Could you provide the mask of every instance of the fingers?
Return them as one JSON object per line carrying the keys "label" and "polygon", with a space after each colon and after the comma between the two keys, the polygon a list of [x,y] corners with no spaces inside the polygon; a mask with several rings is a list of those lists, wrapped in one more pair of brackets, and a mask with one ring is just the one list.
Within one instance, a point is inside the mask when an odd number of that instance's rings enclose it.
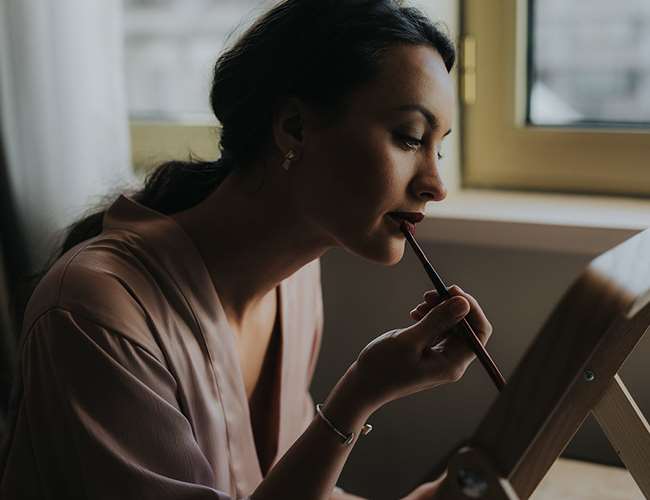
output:
{"label": "fingers", "polygon": [[458,288],[460,295],[467,299],[470,304],[471,309],[466,318],[479,339],[484,346],[492,333],[493,327],[485,315],[478,301],[471,295]]}
{"label": "fingers", "polygon": [[[436,290],[428,290],[423,295],[423,302],[417,305],[414,309],[410,311],[410,315],[414,320],[419,321],[429,310],[442,302],[442,300],[439,294]],[[452,286],[449,290],[451,291]]]}
{"label": "fingers", "polygon": [[[455,374],[457,379],[464,373],[467,368],[477,357],[470,345],[466,337],[466,333],[463,328],[459,325],[447,339],[443,349],[436,352],[445,359]],[[491,328],[486,332],[479,332],[474,330],[482,344],[485,345],[491,333]]]}
{"label": "fingers", "polygon": [[451,370],[456,375],[452,378],[458,379],[462,376],[468,367],[476,358],[476,356],[467,343],[465,339],[461,337],[462,333],[458,332],[460,334],[449,338],[445,345],[444,351],[440,352],[439,355],[445,358]]}
{"label": "fingers", "polygon": [[417,343],[423,349],[442,337],[450,328],[459,323],[464,316],[467,315],[470,309],[470,305],[465,297],[454,297],[441,303],[431,309],[419,322],[401,332],[415,337]]}
{"label": "fingers", "polygon": [[[483,344],[485,344],[491,335],[493,329],[477,300],[471,295],[465,292],[457,285],[447,288],[452,296],[461,296],[469,301],[471,309],[466,318]],[[424,300],[410,312],[410,317],[416,321],[419,321],[434,307],[443,301],[436,290],[429,290],[423,294]]]}
{"label": "fingers", "polygon": [[[448,309],[451,299],[445,300],[434,290],[429,290],[423,294],[424,301],[411,311],[411,317],[418,322],[414,326],[421,326],[418,335],[420,340],[424,339],[426,343],[422,348],[428,358],[439,366],[446,366],[449,381],[459,380],[476,357],[465,337],[464,329],[459,325],[463,317],[455,319]],[[476,299],[456,285],[448,288],[450,295],[454,298],[462,297],[470,307],[469,311],[464,316],[481,343],[485,345],[492,334],[493,328]],[[439,325],[435,327],[435,321],[440,321]],[[443,319],[446,313],[448,320]]]}

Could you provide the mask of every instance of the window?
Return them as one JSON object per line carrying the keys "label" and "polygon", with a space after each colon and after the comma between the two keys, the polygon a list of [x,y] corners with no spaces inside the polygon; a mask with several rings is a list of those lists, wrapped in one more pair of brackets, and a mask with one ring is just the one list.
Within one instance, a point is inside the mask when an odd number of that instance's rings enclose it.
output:
{"label": "window", "polygon": [[124,0],[125,31],[125,61],[127,96],[131,126],[131,139],[134,167],[141,172],[163,160],[171,158],[187,158],[189,151],[201,157],[213,159],[218,155],[218,124],[210,109],[209,94],[213,67],[220,52],[248,26],[250,20],[273,3],[269,0]]}
{"label": "window", "polygon": [[462,7],[461,87],[463,126],[463,177],[465,186],[516,189],[650,196],[650,3],[646,0],[623,0],[616,2],[605,0],[504,0],[497,2],[464,0]]}

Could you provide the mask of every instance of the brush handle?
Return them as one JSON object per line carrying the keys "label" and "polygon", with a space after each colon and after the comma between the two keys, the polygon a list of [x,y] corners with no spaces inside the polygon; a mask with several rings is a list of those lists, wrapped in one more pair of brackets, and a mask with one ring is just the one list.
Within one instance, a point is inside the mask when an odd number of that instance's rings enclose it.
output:
{"label": "brush handle", "polygon": [[475,354],[500,392],[506,386],[506,382],[502,374],[489,354],[480,341],[478,337],[467,320],[463,318],[459,326],[463,331],[468,345]]}
{"label": "brush handle", "polygon": [[[469,347],[476,355],[499,391],[505,387],[505,379],[467,320],[464,317],[458,327],[461,329]],[[403,225],[402,230],[419,259],[422,263],[425,270],[429,276],[440,296],[446,299],[451,298],[451,294],[442,280],[431,264],[408,228]]]}

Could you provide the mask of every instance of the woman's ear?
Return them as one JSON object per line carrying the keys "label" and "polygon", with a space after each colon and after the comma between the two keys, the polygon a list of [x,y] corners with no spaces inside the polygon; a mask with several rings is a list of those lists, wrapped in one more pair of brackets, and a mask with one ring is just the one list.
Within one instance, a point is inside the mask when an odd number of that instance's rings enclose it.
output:
{"label": "woman's ear", "polygon": [[292,149],[298,158],[303,148],[305,115],[306,110],[301,101],[295,98],[289,98],[280,105],[276,110],[273,116],[273,134],[275,145],[283,156]]}

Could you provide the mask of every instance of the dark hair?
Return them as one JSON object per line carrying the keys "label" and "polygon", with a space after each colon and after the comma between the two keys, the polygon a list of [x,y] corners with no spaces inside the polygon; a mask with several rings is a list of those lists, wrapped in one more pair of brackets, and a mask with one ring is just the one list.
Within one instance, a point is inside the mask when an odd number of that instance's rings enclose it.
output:
{"label": "dark hair", "polygon": [[[257,19],[216,62],[210,95],[211,107],[221,126],[220,149],[221,157],[215,161],[203,161],[190,157],[189,161],[172,161],[161,164],[146,178],[144,188],[129,195],[143,205],[167,215],[189,208],[208,196],[230,172],[262,154],[270,138],[272,114],[277,103],[289,96],[298,97],[335,118],[350,91],[376,77],[380,69],[382,53],[395,44],[428,45],[437,50],[450,72],[455,60],[455,49],[449,38],[418,9],[404,6],[398,0],[283,0]],[[75,245],[101,233],[104,209],[85,217],[68,227],[60,249],[52,257],[45,270],[57,259]],[[44,271],[31,278],[43,277]]]}

